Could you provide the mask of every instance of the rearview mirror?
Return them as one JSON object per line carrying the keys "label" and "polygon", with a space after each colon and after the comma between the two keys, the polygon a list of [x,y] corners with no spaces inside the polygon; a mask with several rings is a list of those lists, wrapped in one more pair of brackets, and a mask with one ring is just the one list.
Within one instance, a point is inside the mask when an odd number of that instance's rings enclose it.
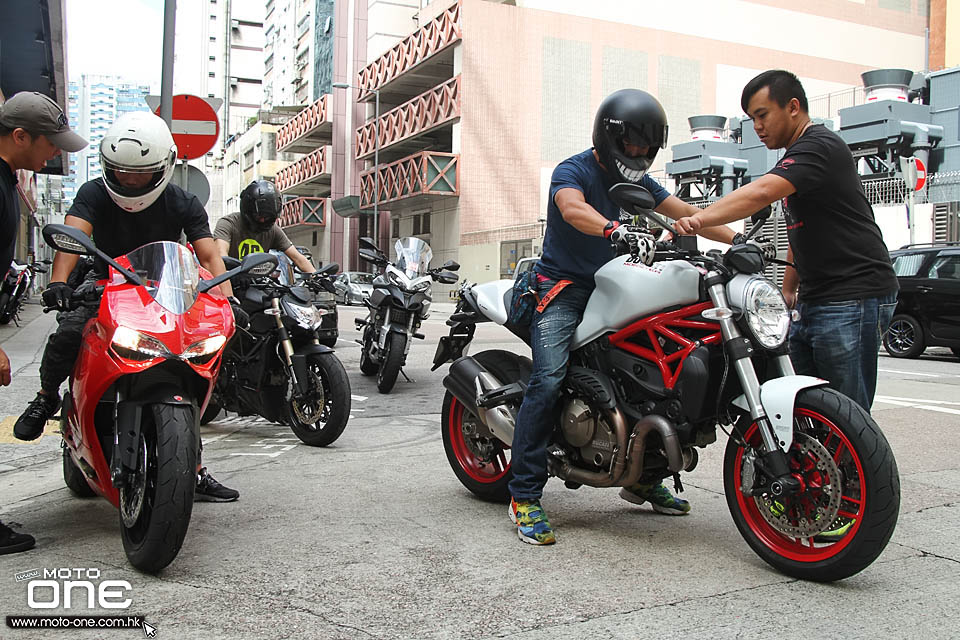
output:
{"label": "rearview mirror", "polygon": [[770,216],[772,212],[772,208],[770,204],[765,207],[751,216],[751,222],[755,224],[766,221]]}
{"label": "rearview mirror", "polygon": [[619,183],[610,188],[608,193],[613,201],[626,211],[638,213],[652,211],[656,205],[655,200],[651,193],[645,188],[635,184],[629,183]]}
{"label": "rearview mirror", "polygon": [[80,255],[95,255],[97,251],[92,239],[84,232],[78,228],[59,224],[49,224],[43,227],[42,234],[46,242],[61,252]]}
{"label": "rearview mirror", "polygon": [[458,271],[461,265],[457,262],[452,260],[449,260],[443,264],[442,268],[451,271]]}

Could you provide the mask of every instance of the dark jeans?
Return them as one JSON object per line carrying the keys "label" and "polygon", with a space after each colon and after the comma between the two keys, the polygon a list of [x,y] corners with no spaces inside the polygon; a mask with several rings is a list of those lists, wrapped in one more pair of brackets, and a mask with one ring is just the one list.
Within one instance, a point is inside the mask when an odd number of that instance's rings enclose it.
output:
{"label": "dark jeans", "polygon": [[[576,328],[579,324],[591,290],[569,285],[552,300],[542,314],[535,311],[531,331],[531,342],[533,366],[529,384],[520,409],[513,439],[511,464],[513,476],[509,485],[512,496],[519,501],[539,500],[547,480],[547,446],[556,423],[559,392],[567,370],[570,346]],[[538,282],[537,288],[541,299],[557,282],[553,280]]]}
{"label": "dark jeans", "polygon": [[[95,304],[87,304],[69,311],[63,311],[57,314],[58,327],[49,337],[41,360],[40,373],[41,389],[48,394],[58,394],[60,386],[71,374],[79,354],[83,329],[88,320],[96,316],[99,310]],[[95,286],[97,276],[91,271],[77,288],[85,288]]]}
{"label": "dark jeans", "polygon": [[896,304],[896,294],[892,293],[882,297],[814,304],[801,303],[796,306],[801,318],[790,329],[790,353],[792,362],[798,374],[818,376],[827,380],[832,388],[848,396],[869,412],[876,390],[878,352],[884,332],[888,329]]}

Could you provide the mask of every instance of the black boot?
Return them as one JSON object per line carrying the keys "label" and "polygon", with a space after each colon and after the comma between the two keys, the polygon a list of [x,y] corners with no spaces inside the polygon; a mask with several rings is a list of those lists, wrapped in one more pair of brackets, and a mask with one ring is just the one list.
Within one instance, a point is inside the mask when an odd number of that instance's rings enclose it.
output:
{"label": "black boot", "polygon": [[14,428],[14,434],[16,438],[26,441],[34,440],[42,434],[46,423],[56,413],[60,406],[60,399],[58,394],[52,394],[38,393],[35,399],[29,403],[26,409],[16,422]]}
{"label": "black boot", "polygon": [[0,555],[20,552],[32,548],[35,544],[35,540],[31,535],[20,533],[16,533],[0,521]]}

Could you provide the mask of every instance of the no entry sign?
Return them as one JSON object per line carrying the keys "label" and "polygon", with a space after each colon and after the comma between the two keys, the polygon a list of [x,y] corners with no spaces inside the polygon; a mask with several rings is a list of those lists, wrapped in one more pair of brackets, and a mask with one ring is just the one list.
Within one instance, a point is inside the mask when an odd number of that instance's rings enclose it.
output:
{"label": "no entry sign", "polygon": [[916,191],[922,190],[925,184],[927,175],[925,166],[921,160],[918,157],[915,161],[917,173],[917,177],[914,189]]}
{"label": "no entry sign", "polygon": [[[185,160],[200,158],[210,150],[216,143],[219,133],[219,120],[213,107],[205,100],[197,96],[182,94],[173,96],[172,101],[172,115],[171,132],[178,149],[178,158]],[[155,112],[159,116],[159,106]]]}

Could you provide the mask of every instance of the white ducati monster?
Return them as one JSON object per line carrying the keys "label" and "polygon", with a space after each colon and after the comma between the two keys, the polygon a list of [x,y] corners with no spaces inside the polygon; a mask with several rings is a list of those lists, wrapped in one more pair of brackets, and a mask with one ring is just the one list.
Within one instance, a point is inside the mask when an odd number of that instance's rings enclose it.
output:
{"label": "white ducati monster", "polygon": [[[612,259],[596,272],[593,292],[575,334],[568,372],[558,401],[558,419],[548,451],[548,470],[570,488],[631,486],[642,476],[674,477],[697,466],[697,448],[716,442],[718,425],[729,435],[722,467],[726,502],[739,531],[753,551],[778,570],[796,578],[825,582],[846,578],[866,568],[882,553],[894,530],[899,512],[900,488],[896,462],[886,439],[872,417],[849,398],[826,387],[825,380],[795,374],[786,346],[791,316],[779,289],[763,275],[764,257],[754,244],[735,245],[725,252],[697,252],[695,236],[657,244],[656,260],[648,266],[629,253]],[[531,359],[498,349],[462,356],[479,322],[503,324],[528,342],[528,331],[507,325],[513,281],[503,280],[476,285],[462,284],[457,309],[448,322],[452,330],[439,343],[433,368],[454,360],[443,382],[442,435],[448,460],[461,483],[479,497],[493,501],[509,501],[510,451],[516,417],[531,370]],[[614,202],[663,226],[650,212],[654,200],[644,188],[623,183],[610,189]],[[751,235],[763,225],[761,217]]]}

